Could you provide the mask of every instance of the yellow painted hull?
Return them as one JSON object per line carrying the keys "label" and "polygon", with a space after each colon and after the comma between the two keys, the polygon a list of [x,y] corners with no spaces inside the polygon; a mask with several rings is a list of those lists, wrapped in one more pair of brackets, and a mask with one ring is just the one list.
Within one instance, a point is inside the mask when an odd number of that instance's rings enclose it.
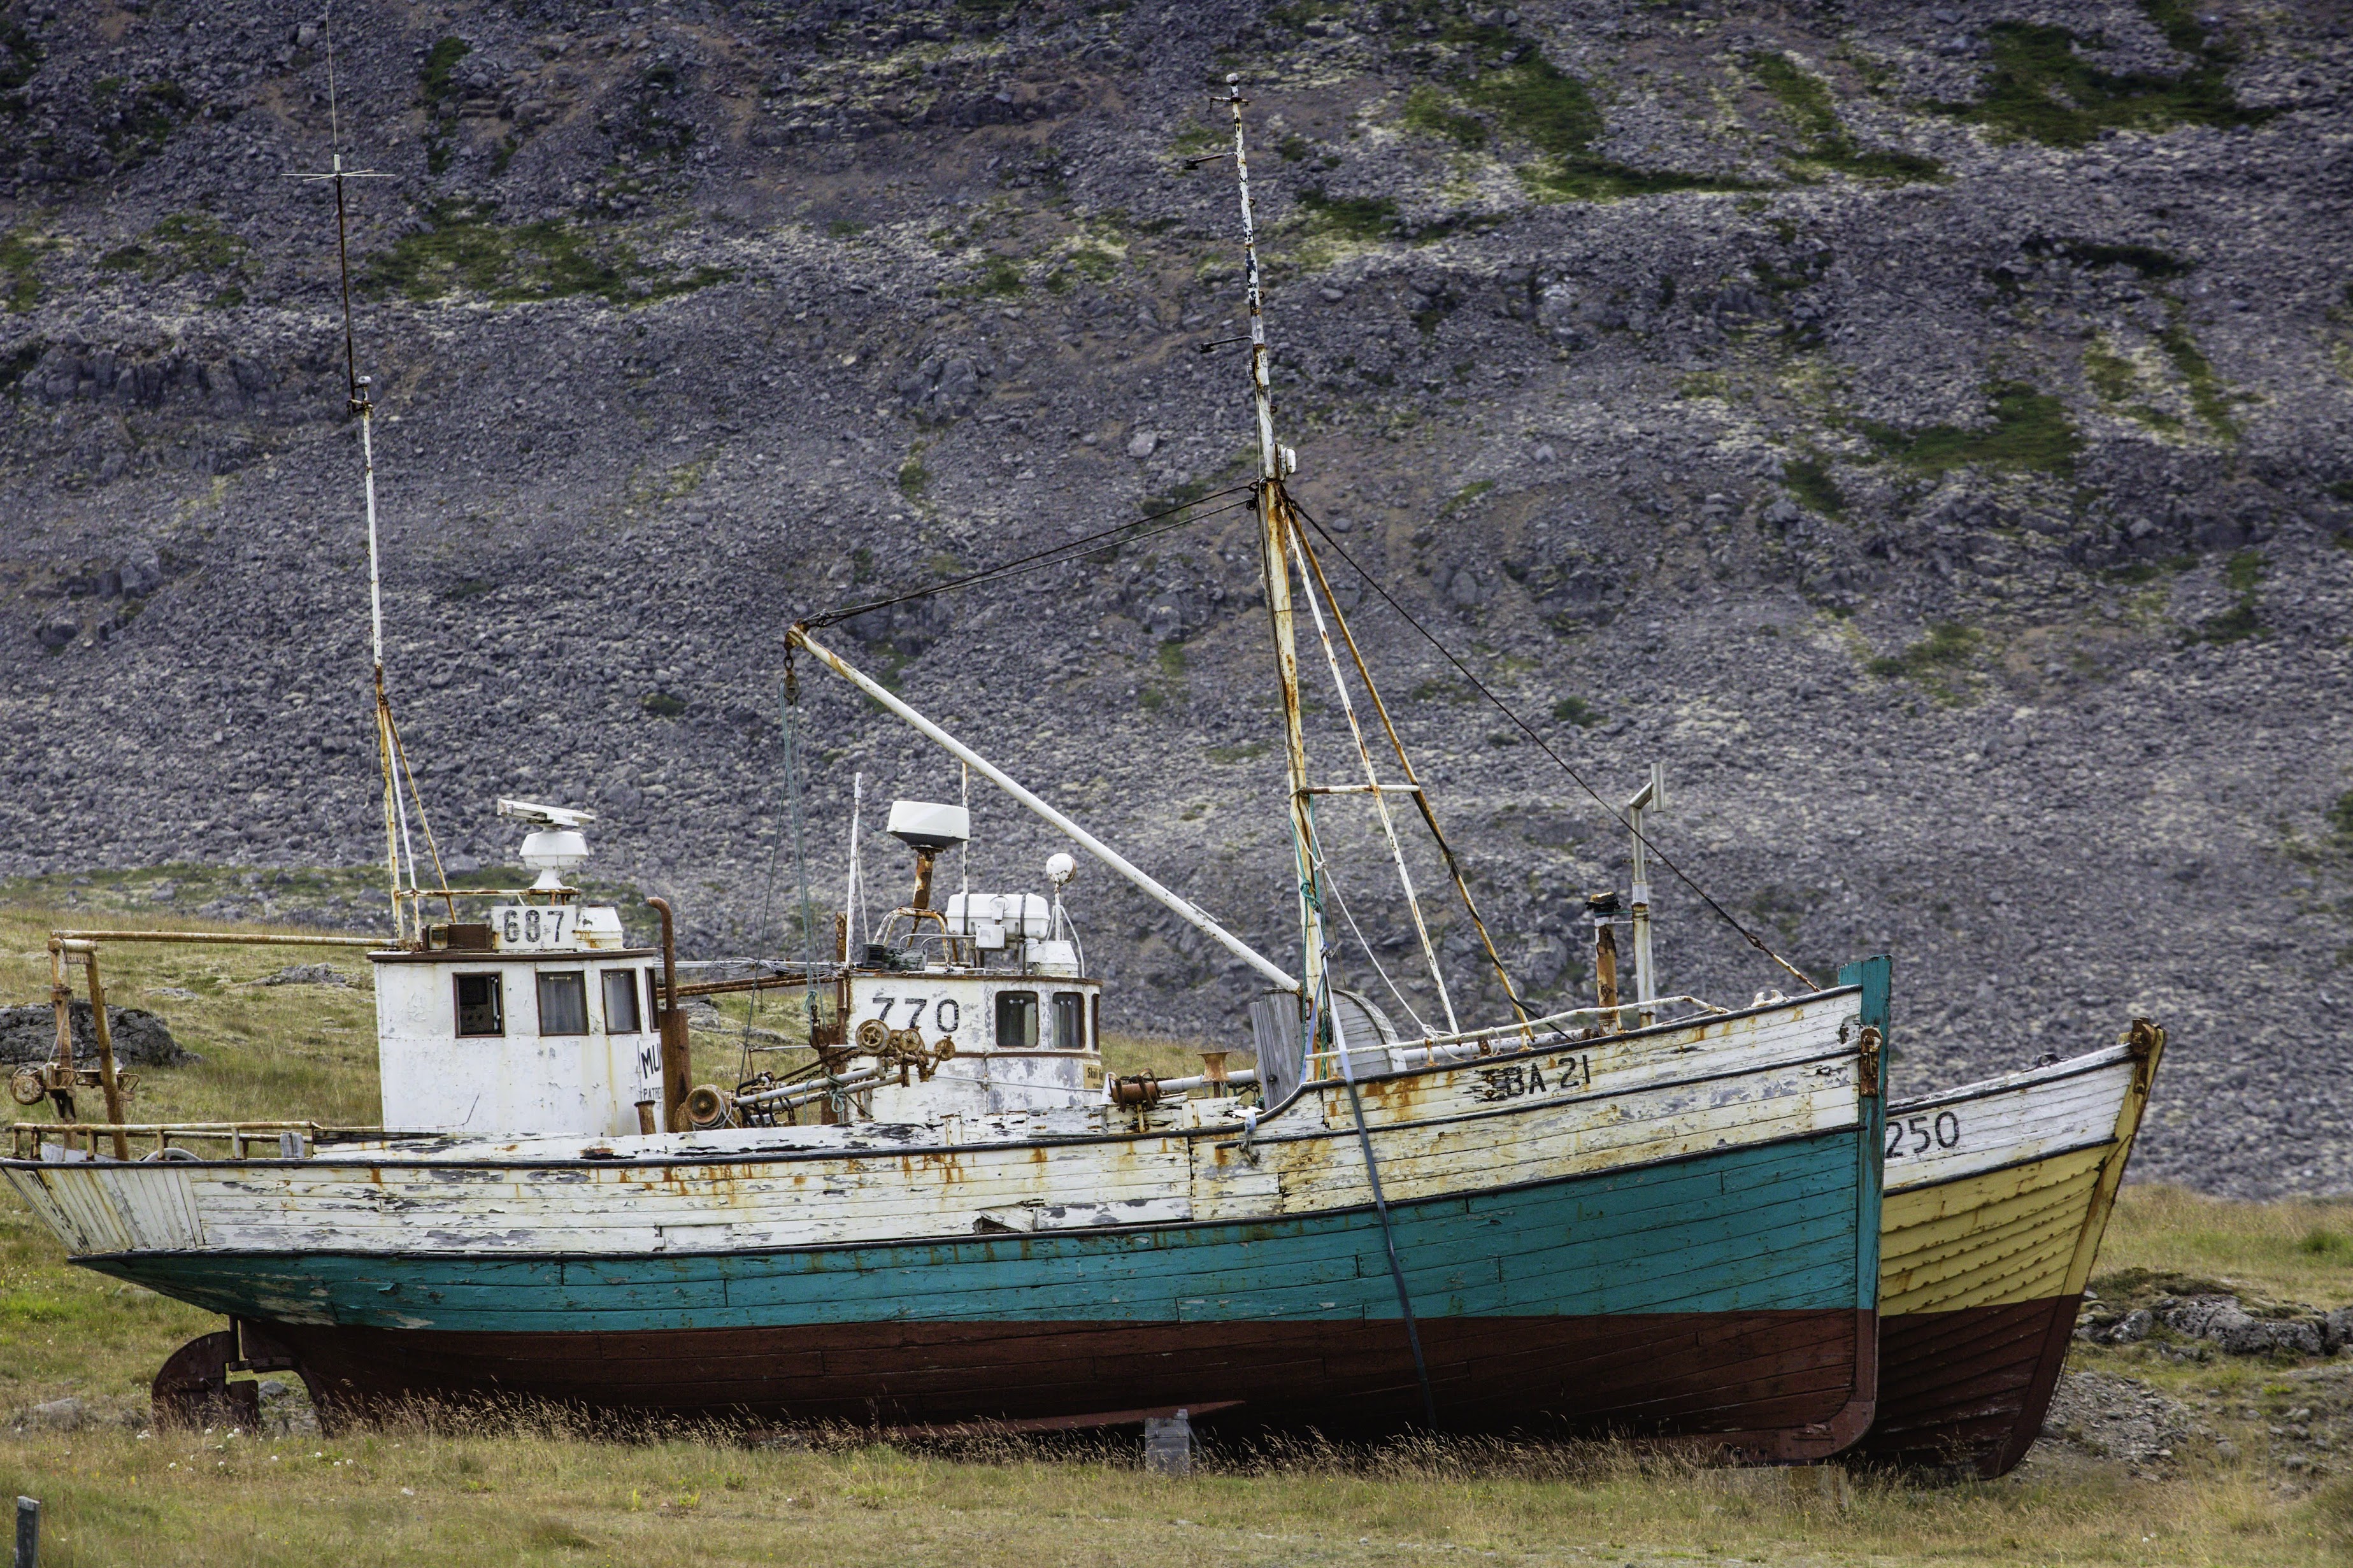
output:
{"label": "yellow painted hull", "polygon": [[1856,1452],[1884,1462],[1960,1466],[1991,1478],[2015,1467],[2038,1436],[2143,1112],[2163,1043],[2163,1031],[2137,1023],[2126,1046],[1890,1109],[1890,1150],[1918,1149],[1910,1167],[1900,1152],[1889,1163],[1881,1219],[1881,1395],[1876,1420]]}

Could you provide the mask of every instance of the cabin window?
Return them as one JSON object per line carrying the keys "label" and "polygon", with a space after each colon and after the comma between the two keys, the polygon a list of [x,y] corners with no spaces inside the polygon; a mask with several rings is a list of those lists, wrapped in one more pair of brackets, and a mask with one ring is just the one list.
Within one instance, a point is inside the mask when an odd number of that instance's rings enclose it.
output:
{"label": "cabin window", "polygon": [[602,971],[602,979],[606,1032],[609,1034],[634,1034],[642,1031],[638,999],[636,972],[625,970]]}
{"label": "cabin window", "polygon": [[587,1033],[585,978],[583,972],[541,973],[537,977],[539,1031],[541,1036],[576,1036]]}
{"label": "cabin window", "polygon": [[460,1037],[499,1037],[504,1034],[501,975],[494,973],[455,975],[457,1035]]}
{"label": "cabin window", "polygon": [[645,1016],[658,1026],[662,1014],[659,970],[649,968],[644,971],[647,1005]]}
{"label": "cabin window", "polygon": [[1038,1046],[1039,1026],[1039,1000],[1036,992],[1008,991],[997,994],[995,1006],[996,1043],[998,1049],[1033,1049]]}
{"label": "cabin window", "polygon": [[1053,1048],[1062,1051],[1080,1052],[1086,1050],[1086,1020],[1085,999],[1082,994],[1073,991],[1063,991],[1053,994]]}

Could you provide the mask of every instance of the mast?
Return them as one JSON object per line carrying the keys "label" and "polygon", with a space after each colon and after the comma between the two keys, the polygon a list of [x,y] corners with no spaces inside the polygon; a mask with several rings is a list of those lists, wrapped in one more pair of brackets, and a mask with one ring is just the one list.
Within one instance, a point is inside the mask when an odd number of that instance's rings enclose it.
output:
{"label": "mast", "polygon": [[[417,939],[422,942],[424,922],[406,806],[400,786],[405,774],[414,791],[388,697],[384,650],[379,542],[373,455],[371,378],[357,374],[348,252],[347,180],[386,177],[372,170],[345,170],[340,148],[340,126],[330,11],[325,37],[331,131],[331,169],[328,173],[290,176],[297,179],[331,181],[334,189],[343,331],[346,355],[347,412],[359,420],[363,464],[362,478],[367,552],[374,716],[379,754],[387,885],[392,909],[396,945],[408,945],[410,920],[404,912],[402,879],[404,863]],[[417,809],[445,899],[449,893],[419,796]]]}
{"label": "mast", "polygon": [[1282,483],[1292,465],[1291,453],[1277,444],[1271,417],[1267,342],[1248,174],[1239,74],[1227,76],[1234,133],[1232,154],[1238,180],[1243,240],[1250,353],[1249,370],[1259,445],[1258,509],[1262,569],[1282,703],[1287,774],[1302,939],[1301,999],[1309,1028],[1302,1035],[1307,1053],[1314,1054],[1324,1000],[1325,952],[1321,900],[1314,869],[1312,804],[1306,764],[1287,542],[1288,515]]}

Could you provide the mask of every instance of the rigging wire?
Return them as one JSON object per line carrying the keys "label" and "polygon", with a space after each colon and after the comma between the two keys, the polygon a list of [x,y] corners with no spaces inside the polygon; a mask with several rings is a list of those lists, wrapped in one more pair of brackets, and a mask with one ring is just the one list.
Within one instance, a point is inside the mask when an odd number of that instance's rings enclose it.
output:
{"label": "rigging wire", "polygon": [[1430,1037],[1436,1033],[1419,1015],[1382,964],[1373,948],[1355,921],[1327,860],[1323,867],[1324,880],[1333,895],[1344,920],[1367,961],[1423,1037]]}
{"label": "rigging wire", "polygon": [[1622,827],[1641,840],[1647,851],[1680,880],[1714,913],[1755,948],[1811,990],[1820,990],[1819,984],[1779,953],[1730,913],[1647,836],[1636,830],[1625,816],[1422,624],[1310,513],[1293,499],[1292,507],[1337,555],[1357,573],[1359,578],[1443,658],[1487,701],[1551,760]]}
{"label": "rigging wire", "polygon": [[803,618],[801,624],[813,629],[833,625],[865,614],[1055,564],[1103,547],[1106,542],[1123,542],[1151,536],[1252,505],[1249,499],[1198,512],[1193,510],[1220,497],[1250,492],[1255,487],[1246,484],[1227,487],[1173,507],[1037,552],[889,597],[830,610]]}
{"label": "rigging wire", "polygon": [[[771,851],[764,886],[760,915],[754,939],[755,944],[766,940],[765,934],[772,912],[776,880],[786,836],[780,830],[772,837]],[[752,1037],[754,1020],[762,1009],[763,993],[755,989],[751,993],[739,1047],[741,1077],[748,1079],[752,1075]],[[784,763],[787,769],[793,764],[789,713],[783,718]],[[798,823],[797,817],[792,825],[797,840]],[[780,710],[785,706],[780,698]],[[805,950],[804,962],[808,960]]]}

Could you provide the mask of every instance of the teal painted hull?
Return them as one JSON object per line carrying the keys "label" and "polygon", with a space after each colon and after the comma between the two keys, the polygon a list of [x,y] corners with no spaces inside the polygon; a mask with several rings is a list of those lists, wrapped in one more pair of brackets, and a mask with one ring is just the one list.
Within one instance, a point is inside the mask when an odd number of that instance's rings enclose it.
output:
{"label": "teal painted hull", "polygon": [[[905,1424],[1223,1403],[1335,1430],[1394,1426],[1419,1404],[1377,1215],[1360,1209],[1262,1222],[1023,1236],[991,1235],[882,1246],[636,1258],[159,1254],[88,1259],[92,1266],[222,1312],[271,1325],[331,1405],[503,1392],[628,1409],[736,1410]],[[1554,1182],[1392,1205],[1396,1244],[1427,1349],[1442,1425],[1704,1434],[1786,1458],[1788,1430],[1814,1430],[1817,1447],[1868,1422],[1876,1226],[1857,1189],[1871,1138],[1850,1130]]]}

